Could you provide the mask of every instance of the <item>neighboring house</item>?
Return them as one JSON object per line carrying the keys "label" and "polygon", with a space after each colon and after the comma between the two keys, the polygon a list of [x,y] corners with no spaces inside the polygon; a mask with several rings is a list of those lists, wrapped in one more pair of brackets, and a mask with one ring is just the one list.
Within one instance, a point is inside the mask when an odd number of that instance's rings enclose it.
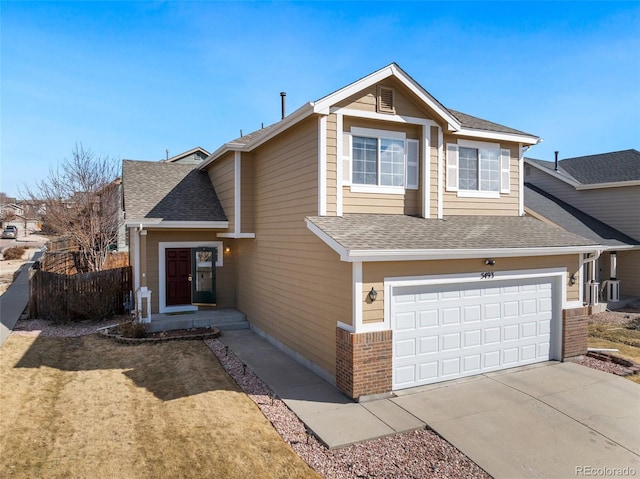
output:
{"label": "neighboring house", "polygon": [[41,231],[42,224],[40,219],[35,216],[29,206],[22,203],[11,203],[0,205],[0,226],[3,228],[7,226],[15,226],[18,230],[18,238],[27,236],[30,234]]}
{"label": "neighboring house", "polygon": [[165,162],[196,165],[200,163],[206,159],[210,154],[208,151],[200,147],[197,147],[190,150],[180,154],[164,160]]}
{"label": "neighboring house", "polygon": [[539,141],[539,137],[446,108],[394,63],[318,100],[305,105],[273,125],[224,144],[195,168],[180,164],[124,161],[123,166],[124,202],[130,235],[135,287],[139,297],[150,297],[153,314],[212,308],[235,308],[245,313],[253,329],[355,398],[389,393],[395,390],[553,359],[560,360],[586,353],[586,314],[579,287],[570,278],[579,273],[582,258],[600,252],[599,243],[524,215],[523,151]]}
{"label": "neighboring house", "polygon": [[598,260],[579,272],[580,282],[585,285],[583,294],[586,302],[594,303],[600,300],[616,303],[621,297],[640,298],[640,152],[634,149],[573,158],[552,162],[525,158],[525,208],[527,213],[602,244],[604,248]]}

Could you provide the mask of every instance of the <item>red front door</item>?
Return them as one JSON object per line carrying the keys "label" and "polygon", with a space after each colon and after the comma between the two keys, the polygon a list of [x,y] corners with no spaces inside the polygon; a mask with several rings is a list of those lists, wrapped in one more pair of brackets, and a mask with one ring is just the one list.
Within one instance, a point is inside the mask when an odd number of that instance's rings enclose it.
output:
{"label": "red front door", "polygon": [[187,248],[174,249],[165,249],[166,279],[166,306],[192,304],[191,293],[191,284],[190,280],[191,270],[191,250]]}

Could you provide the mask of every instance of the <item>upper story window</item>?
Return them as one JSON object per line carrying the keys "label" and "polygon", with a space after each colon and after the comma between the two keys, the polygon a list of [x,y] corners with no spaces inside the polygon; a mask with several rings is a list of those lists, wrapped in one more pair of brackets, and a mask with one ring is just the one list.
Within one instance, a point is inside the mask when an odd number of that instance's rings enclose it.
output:
{"label": "upper story window", "polygon": [[459,196],[499,197],[500,193],[510,193],[510,149],[501,149],[499,144],[462,140],[456,144],[447,144],[447,176],[446,187],[447,191],[457,191]]}
{"label": "upper story window", "polygon": [[343,146],[344,164],[344,184],[351,184],[353,189],[358,190],[358,185],[362,185],[362,191],[394,193],[403,193],[405,189],[418,189],[418,140],[406,139],[403,132],[377,130],[353,127],[350,133],[345,133]]}

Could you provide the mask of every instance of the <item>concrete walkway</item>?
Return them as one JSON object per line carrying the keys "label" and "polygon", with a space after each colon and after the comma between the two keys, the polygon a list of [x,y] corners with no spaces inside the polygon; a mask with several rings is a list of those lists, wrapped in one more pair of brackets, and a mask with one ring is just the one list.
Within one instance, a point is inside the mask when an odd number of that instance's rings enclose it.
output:
{"label": "concrete walkway", "polygon": [[571,363],[545,363],[397,392],[396,397],[361,403],[353,402],[329,383],[299,364],[250,330],[225,331],[221,338],[288,406],[322,442],[331,448],[343,447],[354,443],[429,426],[496,478],[527,477],[571,477],[593,475],[595,468],[631,468],[640,476],[640,386],[622,378]]}
{"label": "concrete walkway", "polygon": [[4,294],[0,295],[0,348],[8,337],[28,304],[29,298],[29,270],[35,261],[41,256],[42,252],[36,252],[30,261],[26,262],[21,268],[17,277]]}

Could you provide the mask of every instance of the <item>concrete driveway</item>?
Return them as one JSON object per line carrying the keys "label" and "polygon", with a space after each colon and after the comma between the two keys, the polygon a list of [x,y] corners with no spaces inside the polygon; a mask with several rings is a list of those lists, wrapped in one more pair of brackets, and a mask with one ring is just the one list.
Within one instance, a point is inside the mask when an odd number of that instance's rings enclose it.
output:
{"label": "concrete driveway", "polygon": [[467,379],[400,392],[392,401],[427,424],[495,478],[543,477],[548,478],[592,477],[640,477],[640,385],[616,376],[567,362],[563,363],[548,363],[483,375]]}

